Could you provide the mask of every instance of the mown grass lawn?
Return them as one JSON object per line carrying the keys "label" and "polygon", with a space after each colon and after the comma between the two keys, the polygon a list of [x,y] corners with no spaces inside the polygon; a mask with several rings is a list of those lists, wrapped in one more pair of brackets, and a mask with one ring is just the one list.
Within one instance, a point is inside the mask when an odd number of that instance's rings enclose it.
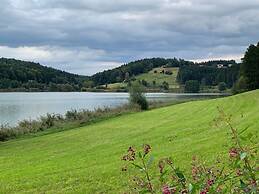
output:
{"label": "mown grass lawn", "polygon": [[144,143],[148,143],[152,145],[153,151],[156,161],[161,157],[168,156],[172,156],[177,164],[186,170],[189,169],[191,158],[194,154],[200,156],[209,162],[213,161],[218,154],[223,154],[227,153],[226,146],[228,143],[228,129],[223,126],[220,128],[215,127],[212,120],[218,115],[217,108],[218,106],[223,109],[228,113],[233,115],[233,124],[241,130],[246,127],[249,127],[244,135],[251,133],[259,135],[259,90],[238,95],[224,98],[202,101],[190,102],[144,112],[125,115],[115,118],[108,119],[88,126],[66,131],[35,137],[29,137],[0,143],[0,193],[121,193],[125,189],[127,181],[125,176],[121,171],[122,162],[121,157],[128,147],[132,145],[139,147]]}

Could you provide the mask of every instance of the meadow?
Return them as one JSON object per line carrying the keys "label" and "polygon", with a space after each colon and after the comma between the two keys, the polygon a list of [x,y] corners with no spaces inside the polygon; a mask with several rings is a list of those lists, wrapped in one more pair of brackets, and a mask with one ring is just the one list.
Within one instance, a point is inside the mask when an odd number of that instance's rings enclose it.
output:
{"label": "meadow", "polygon": [[[181,87],[180,86],[177,81],[177,77],[179,69],[178,67],[157,67],[159,68],[155,68],[150,71],[146,73],[141,74],[135,77],[135,82],[141,81],[144,80],[146,81],[149,87],[154,88],[158,88],[164,83],[162,82],[167,82],[169,87],[169,89],[178,89]],[[106,89],[113,89],[111,90],[118,89],[126,88],[128,83],[123,82],[119,83],[108,84]],[[162,71],[166,72],[170,72],[173,74],[170,74],[162,73]],[[155,80],[155,84],[154,86],[154,82]]]}
{"label": "meadow", "polygon": [[196,155],[210,163],[214,161],[217,155],[222,155],[223,159],[227,152],[226,147],[228,144],[228,130],[225,126],[216,127],[214,121],[218,114],[218,107],[227,113],[232,115],[232,121],[234,126],[241,130],[248,127],[247,131],[242,135],[247,136],[251,134],[259,136],[259,132],[258,128],[259,122],[259,90],[253,91],[229,97],[210,100],[198,101],[184,103],[137,113],[131,113],[104,120],[82,127],[60,132],[41,135],[34,137],[25,137],[0,143],[0,193],[121,193],[127,189],[127,178],[121,171],[122,162],[121,157],[129,146],[141,147],[145,143],[151,144],[155,160],[164,157],[172,156],[175,163],[185,170],[189,170],[192,156]]}

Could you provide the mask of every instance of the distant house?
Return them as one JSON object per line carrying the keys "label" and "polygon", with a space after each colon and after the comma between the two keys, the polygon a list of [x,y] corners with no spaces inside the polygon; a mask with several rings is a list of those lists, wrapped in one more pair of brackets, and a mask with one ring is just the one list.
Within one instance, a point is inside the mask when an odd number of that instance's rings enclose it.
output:
{"label": "distant house", "polygon": [[224,68],[224,65],[222,64],[217,64],[217,68]]}

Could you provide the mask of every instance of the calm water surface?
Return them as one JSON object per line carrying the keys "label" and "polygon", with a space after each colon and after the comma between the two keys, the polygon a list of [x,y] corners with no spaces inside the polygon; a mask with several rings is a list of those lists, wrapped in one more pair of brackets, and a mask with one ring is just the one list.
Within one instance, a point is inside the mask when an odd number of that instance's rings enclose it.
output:
{"label": "calm water surface", "polygon": [[[73,109],[87,109],[92,110],[96,108],[106,106],[111,107],[115,107],[123,104],[128,102],[128,93],[92,93],[88,92],[82,93],[76,92],[66,93],[58,92],[60,93],[50,92],[48,93],[0,93],[0,125],[4,124],[8,124],[12,126],[16,125],[20,121],[26,119],[37,119],[38,117],[47,113],[56,113],[63,114],[67,111]],[[167,101],[192,99],[203,98],[214,98],[218,96],[217,94],[183,94],[161,93],[148,93],[147,96],[148,100]]]}

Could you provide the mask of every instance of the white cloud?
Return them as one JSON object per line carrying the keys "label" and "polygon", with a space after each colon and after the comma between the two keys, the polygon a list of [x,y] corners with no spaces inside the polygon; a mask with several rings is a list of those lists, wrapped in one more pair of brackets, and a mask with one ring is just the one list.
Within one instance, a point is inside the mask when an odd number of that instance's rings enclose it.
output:
{"label": "white cloud", "polygon": [[5,46],[0,46],[0,52],[2,57],[11,58],[15,58],[28,61],[40,62],[40,63],[71,72],[75,73],[88,75],[96,72],[95,68],[100,70],[112,68],[116,66],[121,65],[121,63],[114,61],[106,60],[108,61],[101,61],[108,54],[101,50],[97,50],[86,48],[68,48],[45,46],[36,47],[34,46],[30,47],[30,46],[11,47]]}

